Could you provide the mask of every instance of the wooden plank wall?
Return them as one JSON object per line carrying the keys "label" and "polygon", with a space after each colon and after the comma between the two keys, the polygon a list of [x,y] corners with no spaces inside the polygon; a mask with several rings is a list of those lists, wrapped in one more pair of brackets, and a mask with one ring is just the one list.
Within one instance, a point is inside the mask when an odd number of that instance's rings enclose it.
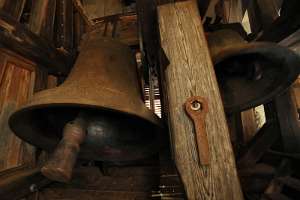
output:
{"label": "wooden plank wall", "polygon": [[[36,161],[35,148],[16,137],[9,128],[8,121],[10,114],[24,104],[34,93],[47,88],[51,88],[57,86],[57,77],[49,75],[41,63],[36,63],[4,48],[0,48],[0,126],[1,130],[0,135],[0,171],[23,165],[30,166],[35,165]],[[30,15],[28,23],[23,28],[30,34],[34,33],[35,37],[39,36],[41,41],[45,42],[55,50],[54,45],[54,41],[58,41],[57,46],[67,50],[62,52],[65,53],[75,52],[84,31],[84,22],[78,13],[73,10],[72,0],[53,1],[51,0],[38,0],[33,2],[29,11]],[[20,0],[0,0],[0,6],[1,10],[10,15],[12,19],[19,23],[24,10],[23,10],[27,0],[18,1]],[[75,12],[77,19],[73,20]],[[74,40],[74,34],[78,37]],[[58,26],[59,24],[60,28],[54,28]]]}
{"label": "wooden plank wall", "polygon": [[8,53],[4,50],[0,50],[0,58],[1,62],[0,67],[0,123],[1,130],[0,137],[0,170],[2,170],[18,166],[24,164],[34,164],[34,150],[31,146],[27,145],[13,134],[8,125],[8,119],[11,113],[13,112],[27,101],[28,98],[33,94],[35,78],[34,70],[35,64],[16,55],[12,53]]}

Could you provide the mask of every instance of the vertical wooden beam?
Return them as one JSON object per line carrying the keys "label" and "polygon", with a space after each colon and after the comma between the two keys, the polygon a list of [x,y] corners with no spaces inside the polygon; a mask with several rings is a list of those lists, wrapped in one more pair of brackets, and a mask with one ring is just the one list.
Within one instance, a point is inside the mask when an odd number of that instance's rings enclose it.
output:
{"label": "vertical wooden beam", "polygon": [[275,99],[275,103],[277,114],[279,124],[283,141],[285,151],[289,153],[300,153],[300,122],[298,116],[296,100],[292,94],[292,89],[289,89],[289,90]]}
{"label": "vertical wooden beam", "polygon": [[41,36],[51,41],[53,40],[54,24],[55,15],[56,7],[56,0],[36,0],[38,1],[34,1],[34,3],[32,6],[29,22],[29,29],[36,34]]}
{"label": "vertical wooden beam", "polygon": [[120,0],[100,0],[102,1],[96,0],[83,0],[83,4],[82,2],[83,7],[86,11],[87,15],[90,20],[107,16],[113,16],[111,15],[121,14],[123,11],[122,1]]}
{"label": "vertical wooden beam", "polygon": [[251,140],[254,136],[258,130],[258,128],[255,117],[255,111],[252,107],[252,109],[247,110],[241,113],[242,124],[243,126],[243,138],[245,143],[247,143],[251,141]]}
{"label": "vertical wooden beam", "polygon": [[249,20],[250,24],[251,30],[252,33],[257,34],[261,31],[262,27],[261,14],[260,16],[259,8],[257,2],[257,0],[253,0],[249,1],[247,9],[248,11]]}
{"label": "vertical wooden beam", "polygon": [[244,15],[242,7],[242,1],[240,0],[223,0],[224,2],[224,22],[227,23],[236,23],[242,22],[243,17]]}
{"label": "vertical wooden beam", "polygon": [[[222,199],[239,200],[243,198],[236,170],[235,162],[224,112],[217,82],[204,33],[200,17],[196,4],[190,1],[162,5],[158,7],[158,14],[161,45],[170,63],[164,71],[166,91],[164,93],[168,99],[168,112],[169,124],[172,134],[176,165],[181,176],[185,187],[188,199]],[[208,105],[208,110],[205,121],[210,154],[210,161],[209,165],[203,166],[199,165],[199,161],[196,143],[194,126],[191,120],[186,114],[183,106],[186,100],[192,96],[201,96],[207,99]]]}
{"label": "vertical wooden beam", "polygon": [[73,48],[74,31],[73,30],[73,21],[74,17],[73,6],[72,0],[59,0],[57,3],[57,25],[56,44],[57,47],[62,48],[70,52]]}
{"label": "vertical wooden beam", "polygon": [[19,21],[23,12],[24,7],[26,2],[26,0],[6,0],[4,3],[3,8],[2,8],[5,12],[16,20]]}
{"label": "vertical wooden beam", "polygon": [[84,32],[84,22],[80,14],[78,13],[80,12],[75,12],[74,15],[74,45],[76,48],[79,47],[82,36]]}
{"label": "vertical wooden beam", "polygon": [[4,5],[6,0],[0,0],[0,9],[2,9]]}
{"label": "vertical wooden beam", "polygon": [[[141,46],[142,55],[147,57],[144,59],[150,67],[156,66],[155,65],[157,61],[157,55],[158,41],[156,21],[157,21],[156,10],[156,2],[154,1],[144,0],[140,0],[136,2],[137,4],[138,24],[139,28],[139,32],[141,40]],[[156,0],[160,3],[163,3],[168,0]]]}

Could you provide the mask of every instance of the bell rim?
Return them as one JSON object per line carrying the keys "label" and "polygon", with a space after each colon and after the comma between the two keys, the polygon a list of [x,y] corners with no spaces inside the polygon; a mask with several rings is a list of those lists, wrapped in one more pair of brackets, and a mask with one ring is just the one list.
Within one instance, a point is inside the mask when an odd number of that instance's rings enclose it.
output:
{"label": "bell rim", "polygon": [[[158,129],[162,128],[161,124],[156,124],[151,121],[136,115],[107,108],[105,109],[99,106],[79,104],[57,104],[55,103],[51,105],[47,104],[42,104],[38,105],[28,106],[21,108],[15,112],[9,117],[8,122],[10,128],[14,133],[16,136],[30,144],[38,147],[48,152],[51,152],[58,143],[59,142],[59,138],[49,138],[38,133],[31,134],[27,134],[24,132],[19,130],[27,123],[24,123],[19,127],[15,124],[18,124],[17,121],[22,121],[22,115],[23,115],[28,112],[45,108],[57,108],[62,107],[66,108],[67,107],[72,108],[76,107],[77,109],[81,109],[81,108],[85,109],[96,110],[114,113],[123,115],[128,117],[129,116],[138,120],[146,122],[150,125],[148,126],[152,126],[157,129]],[[91,159],[87,156],[81,156],[81,158],[86,159]],[[34,137],[38,137],[39,142],[37,142],[32,138],[36,138]],[[109,159],[106,161],[110,161]],[[98,160],[100,159],[95,159]],[[127,159],[130,160],[132,159]]]}

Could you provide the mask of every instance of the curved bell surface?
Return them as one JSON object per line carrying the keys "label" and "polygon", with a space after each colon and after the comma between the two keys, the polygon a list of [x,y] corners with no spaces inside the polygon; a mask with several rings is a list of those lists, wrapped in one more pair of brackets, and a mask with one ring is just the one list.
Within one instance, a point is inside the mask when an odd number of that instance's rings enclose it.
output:
{"label": "curved bell surface", "polygon": [[296,79],[300,71],[300,57],[290,50],[273,43],[257,42],[248,43],[242,39],[240,35],[232,30],[227,29],[214,32],[208,36],[208,42],[218,81],[224,105],[226,112],[239,112],[271,101],[275,96],[279,95],[287,89]]}
{"label": "curved bell surface", "polygon": [[86,138],[81,146],[79,157],[88,159],[112,161],[133,160],[139,159],[151,155],[157,151],[157,130],[160,125],[159,118],[152,112],[146,108],[144,103],[141,98],[140,89],[138,84],[135,61],[130,48],[115,40],[96,36],[91,36],[85,39],[75,64],[70,74],[66,80],[61,86],[51,89],[42,91],[35,94],[29,103],[11,115],[9,121],[9,125],[16,135],[28,142],[45,150],[52,152],[61,139],[65,124],[73,120],[77,116],[79,112],[83,111],[88,115],[87,132]]}

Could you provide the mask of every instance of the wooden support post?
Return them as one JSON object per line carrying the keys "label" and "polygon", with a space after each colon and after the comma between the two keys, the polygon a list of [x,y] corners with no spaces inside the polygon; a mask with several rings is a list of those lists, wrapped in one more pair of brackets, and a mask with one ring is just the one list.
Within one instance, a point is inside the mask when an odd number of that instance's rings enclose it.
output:
{"label": "wooden support post", "polygon": [[34,1],[34,3],[32,6],[29,23],[29,28],[32,32],[45,38],[51,41],[53,40],[54,24],[55,15],[56,9],[56,1],[54,0],[36,0],[38,1]]}
{"label": "wooden support post", "polygon": [[[204,33],[200,17],[195,3],[189,1],[181,2],[162,5],[158,7],[158,14],[161,44],[163,50],[170,63],[163,71],[165,90],[164,93],[168,99],[168,116],[172,137],[176,164],[183,181],[188,199],[223,199],[238,200],[243,199],[243,197],[237,175],[235,162],[224,112],[217,82]],[[209,144],[210,160],[209,165],[205,166],[199,165],[199,161],[196,142],[194,125],[185,112],[183,105],[187,99],[192,96],[200,96],[205,98],[208,103],[208,112],[205,118],[205,127]]]}
{"label": "wooden support post", "polygon": [[4,12],[5,12],[16,20],[19,21],[21,17],[26,1],[27,0],[6,0],[2,8]]}
{"label": "wooden support post", "polygon": [[241,117],[243,128],[243,138],[245,143],[247,143],[251,141],[251,140],[255,135],[258,130],[258,126],[256,122],[255,115],[255,109],[253,108],[250,109],[245,111],[241,113]]}
{"label": "wooden support post", "polygon": [[281,133],[283,141],[285,152],[290,153],[300,153],[300,134],[299,136],[300,130],[300,122],[298,116],[296,101],[296,100],[292,95],[292,89],[289,89],[289,90],[275,99],[275,103],[277,114],[278,121],[280,126]]}
{"label": "wooden support post", "polygon": [[84,32],[85,26],[85,24],[80,14],[78,13],[80,12],[75,12],[74,15],[74,44],[75,47],[78,48],[80,44],[82,36]]}
{"label": "wooden support post", "polygon": [[56,37],[57,35],[56,41],[56,45],[58,48],[62,48],[71,54],[74,46],[74,35],[73,18],[74,20],[73,5],[72,0],[59,0],[57,4],[57,14],[56,18],[57,22],[57,26],[56,28],[57,32]]}
{"label": "wooden support post", "polygon": [[224,1],[224,21],[228,23],[237,23],[242,22],[243,18],[243,16],[242,1],[240,0],[225,0],[227,1],[222,0]]}
{"label": "wooden support post", "polygon": [[82,4],[80,0],[73,0],[73,2],[74,6],[78,12],[79,13],[86,24],[88,26],[93,26],[94,24],[94,22],[93,21],[89,19],[88,15]]}

